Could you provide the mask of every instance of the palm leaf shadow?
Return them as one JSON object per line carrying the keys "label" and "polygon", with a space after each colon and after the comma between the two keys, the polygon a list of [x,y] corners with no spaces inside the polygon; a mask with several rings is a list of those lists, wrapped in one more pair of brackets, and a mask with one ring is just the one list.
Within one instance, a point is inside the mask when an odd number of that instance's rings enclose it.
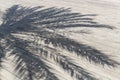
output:
{"label": "palm leaf shadow", "polygon": [[2,58],[6,55],[4,55],[3,49],[0,45],[0,67],[2,67],[1,62],[2,62]]}
{"label": "palm leaf shadow", "polygon": [[[93,20],[90,16],[97,16],[93,14],[85,14],[85,15],[78,13],[72,13],[70,9],[58,8],[53,7],[49,8],[39,7],[28,8],[17,5],[13,6],[7,10],[3,17],[3,23],[0,27],[0,33],[1,41],[3,38],[6,42],[5,41],[6,46],[0,46],[0,62],[5,55],[4,49],[9,45],[9,49],[13,50],[13,52],[11,52],[11,55],[15,55],[15,62],[16,64],[15,69],[23,80],[38,80],[42,78],[45,80],[59,80],[59,79],[54,73],[50,71],[50,66],[43,62],[48,59],[46,58],[54,59],[64,70],[69,71],[71,72],[71,76],[75,76],[78,80],[86,80],[84,79],[91,80],[97,80],[93,76],[84,69],[82,67],[78,66],[70,61],[69,57],[65,56],[60,52],[55,47],[58,47],[66,50],[70,52],[74,52],[79,56],[80,56],[84,57],[90,61],[103,65],[114,66],[118,63],[113,60],[111,60],[108,56],[93,48],[89,46],[78,43],[73,40],[61,35],[54,32],[55,29],[61,29],[73,27],[87,27],[104,28],[113,29],[113,27],[106,25],[100,24],[94,21]],[[13,34],[17,34],[31,36],[30,38],[26,39],[22,39],[17,36],[13,35]],[[49,47],[51,46],[46,46],[44,45],[47,44],[53,44],[54,48]],[[42,44],[38,43],[38,41],[43,41],[46,44]],[[37,42],[36,41],[34,41],[37,37],[39,38]],[[53,30],[52,32],[49,30]]]}

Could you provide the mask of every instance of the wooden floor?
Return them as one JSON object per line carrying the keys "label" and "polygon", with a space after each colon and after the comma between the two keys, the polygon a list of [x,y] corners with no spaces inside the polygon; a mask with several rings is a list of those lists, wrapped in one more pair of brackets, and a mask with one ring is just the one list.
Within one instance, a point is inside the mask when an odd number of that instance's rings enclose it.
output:
{"label": "wooden floor", "polygon": [[[116,2],[107,0],[0,0],[0,7],[1,17],[4,12],[5,14],[5,10],[10,7],[16,4],[17,4],[28,7],[33,6],[43,6],[46,8],[54,7],[57,8],[66,8],[64,9],[70,8],[71,12],[79,13],[85,15],[96,15],[94,16],[90,16],[94,21],[100,24],[108,25],[113,27],[113,29],[105,28],[101,28],[79,27],[73,28],[73,27],[69,29],[63,29],[56,31],[60,33],[60,34],[65,32],[67,34],[64,34],[65,36],[78,42],[92,47],[98,50],[107,55],[112,59],[120,63],[120,5],[119,1],[116,0]],[[92,63],[86,60],[81,57],[79,58],[74,55],[70,55],[66,54],[68,56],[79,66],[80,66],[85,69],[89,72],[93,74],[97,79],[102,80],[120,80],[120,66],[114,67],[116,68],[110,67],[106,66],[108,65],[103,66]],[[13,70],[12,69],[13,66],[11,61],[12,57],[8,57],[9,61],[6,61],[6,59],[4,64],[8,67],[7,68],[5,71],[4,69],[0,71],[0,73],[3,77],[2,80],[21,80],[14,77],[13,74],[11,74]],[[59,73],[55,72],[55,73],[60,75],[64,78],[60,80],[78,80],[70,76],[60,68],[59,68],[55,65],[51,64],[52,68],[54,66],[56,70],[58,69]],[[2,18],[1,21],[2,23]]]}

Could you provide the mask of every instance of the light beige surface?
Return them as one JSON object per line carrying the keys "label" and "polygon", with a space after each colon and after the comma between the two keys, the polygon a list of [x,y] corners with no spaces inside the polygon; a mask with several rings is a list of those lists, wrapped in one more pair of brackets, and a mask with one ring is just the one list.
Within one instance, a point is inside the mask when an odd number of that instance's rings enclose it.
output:
{"label": "light beige surface", "polygon": [[[72,11],[75,12],[86,14],[97,14],[97,16],[93,17],[95,20],[96,21],[103,24],[107,24],[115,27],[117,28],[113,30],[109,29],[103,29],[97,28],[99,29],[91,28],[72,28],[68,30],[64,30],[67,31],[69,33],[70,31],[70,34],[65,36],[72,38],[79,42],[83,42],[83,43],[94,47],[99,50],[100,50],[108,55],[110,55],[111,58],[119,62],[120,62],[120,10],[119,1],[114,2],[115,0],[112,1],[108,0],[103,1],[101,0],[0,0],[0,7],[1,13],[5,12],[6,9],[15,4],[20,4],[26,6],[40,6],[51,7],[55,6],[56,7],[60,7],[71,8]],[[92,73],[98,78],[101,80],[120,80],[120,67],[116,68],[116,69],[105,67],[104,68],[101,66],[90,64],[89,62],[79,58],[79,59],[74,55],[70,57],[75,60],[73,61],[75,62]],[[0,72],[3,77],[3,79],[1,80],[12,80],[16,77],[9,72],[12,72],[12,66],[15,64],[11,64],[10,60],[7,62],[5,62],[5,66],[6,64],[7,66],[8,71],[4,70],[4,69]],[[71,31],[75,31],[79,30],[86,30],[90,32],[90,34],[80,34],[71,32]],[[61,71],[63,70],[57,66],[53,64],[50,65],[56,67],[56,70],[59,69],[60,75],[64,74],[65,75],[65,72]],[[67,75],[65,76],[62,76],[66,78],[65,80],[76,80]],[[65,54],[68,56],[69,56],[69,54]],[[20,80],[16,78],[15,80]],[[11,59],[12,57],[8,58]],[[62,31],[64,32],[63,29]],[[56,73],[58,72],[54,72]],[[62,78],[61,80],[63,80]]]}

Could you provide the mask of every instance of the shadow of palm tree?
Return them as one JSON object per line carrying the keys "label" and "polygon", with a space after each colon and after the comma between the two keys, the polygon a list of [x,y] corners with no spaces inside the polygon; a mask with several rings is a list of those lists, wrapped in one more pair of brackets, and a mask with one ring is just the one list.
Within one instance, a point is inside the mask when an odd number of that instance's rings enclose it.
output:
{"label": "shadow of palm tree", "polygon": [[[27,8],[22,6],[16,5],[14,5],[6,11],[6,12],[3,16],[3,22],[1,26],[0,27],[0,39],[1,43],[0,48],[0,63],[5,56],[7,52],[8,51],[12,50],[13,51],[9,54],[11,55],[15,55],[14,60],[15,65],[16,63],[15,70],[19,75],[19,78],[25,80],[37,80],[41,79],[48,80],[59,80],[55,73],[54,73],[49,69],[54,69],[52,66],[52,68],[47,64],[44,62],[49,60],[53,60],[57,63],[65,70],[69,72],[69,74],[79,80],[98,80],[83,68],[74,64],[68,56],[63,55],[63,53],[57,48],[63,49],[72,53],[73,52],[79,56],[85,57],[87,60],[102,65],[106,65],[115,67],[118,63],[115,61],[109,58],[108,56],[101,52],[91,47],[75,41],[66,37],[65,36],[58,33],[55,33],[54,29],[63,29],[73,27],[85,27],[104,28],[113,29],[113,27],[106,25],[100,24],[94,21],[93,20],[90,16],[97,16],[93,14],[88,14],[72,13],[70,9],[59,8],[51,7],[52,8],[37,7]],[[48,46],[51,44],[53,47]]]}

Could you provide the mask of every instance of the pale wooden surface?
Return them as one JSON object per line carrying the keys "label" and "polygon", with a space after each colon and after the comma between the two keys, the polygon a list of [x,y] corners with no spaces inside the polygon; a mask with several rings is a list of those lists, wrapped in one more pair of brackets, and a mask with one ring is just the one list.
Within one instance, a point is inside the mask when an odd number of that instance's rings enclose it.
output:
{"label": "pale wooden surface", "polygon": [[[120,62],[120,10],[119,1],[115,2],[110,1],[109,3],[109,0],[104,1],[100,0],[99,1],[97,0],[0,0],[0,9],[3,13],[5,10],[6,9],[15,4],[20,4],[26,6],[40,6],[51,7],[55,6],[56,7],[60,7],[71,8],[72,11],[75,12],[86,14],[95,14],[98,16],[94,17],[95,21],[100,22],[98,23],[107,24],[115,27],[117,28],[113,30],[105,29],[83,28],[79,30],[86,30],[91,32],[91,34],[77,34],[71,33],[70,38],[74,39],[85,44],[92,46],[99,50],[100,50],[108,55],[110,55],[111,58],[119,62]],[[104,67],[104,68],[100,66],[91,64],[88,62],[83,60],[79,60],[79,61],[74,57],[72,57],[76,63],[80,64],[81,66],[89,71],[101,80],[120,80],[120,66],[117,66],[119,67],[114,69],[112,68]],[[4,70],[1,72],[3,76],[4,75],[5,78],[2,79],[4,80],[12,80],[12,78],[13,76],[8,72]],[[11,72],[11,68],[12,64],[8,66],[8,68]],[[68,76],[67,80],[73,80],[72,78],[70,79],[68,75],[67,78]],[[78,30],[80,29],[75,28],[77,29],[71,29],[74,30]],[[9,76],[5,76],[7,73],[8,75]],[[8,61],[8,63],[6,65],[10,63]],[[71,30],[67,30],[70,31],[72,31]],[[64,75],[63,77],[65,77]]]}

